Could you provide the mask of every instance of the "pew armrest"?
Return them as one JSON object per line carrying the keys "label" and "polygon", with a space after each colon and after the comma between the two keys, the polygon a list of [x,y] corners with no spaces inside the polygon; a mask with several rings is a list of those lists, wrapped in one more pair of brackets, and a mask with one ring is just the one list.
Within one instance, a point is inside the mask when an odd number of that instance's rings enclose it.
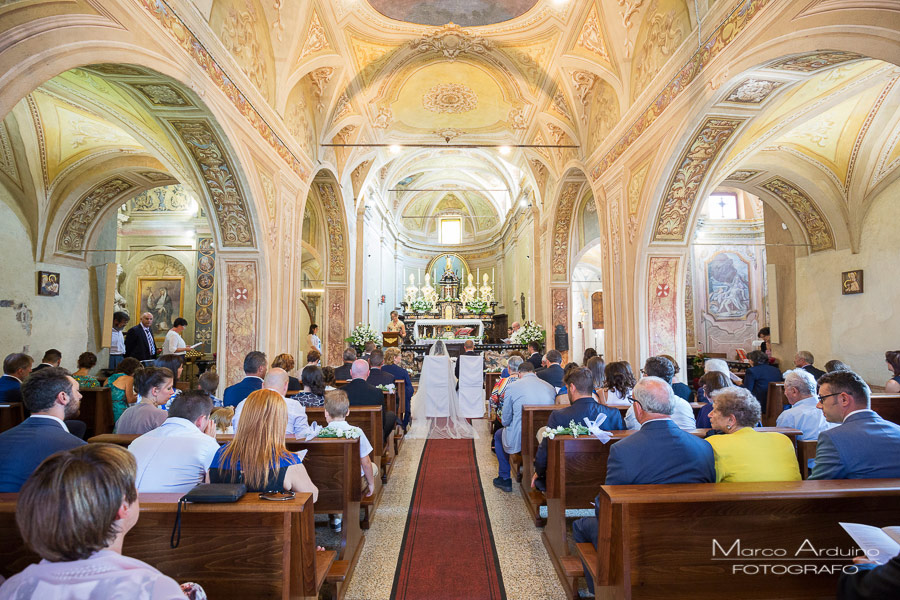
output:
{"label": "pew armrest", "polygon": [[326,581],[330,583],[343,583],[346,579],[350,564],[350,561],[346,560],[336,560],[331,564],[327,574]]}
{"label": "pew armrest", "polygon": [[578,557],[587,567],[590,574],[594,581],[598,581],[598,574],[597,569],[598,561],[596,548],[590,543],[577,543],[576,546]]}

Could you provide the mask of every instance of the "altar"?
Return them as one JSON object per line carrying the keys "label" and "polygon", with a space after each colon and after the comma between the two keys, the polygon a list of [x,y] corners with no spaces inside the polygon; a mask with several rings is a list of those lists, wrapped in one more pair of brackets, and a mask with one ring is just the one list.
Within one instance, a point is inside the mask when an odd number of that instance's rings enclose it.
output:
{"label": "altar", "polygon": [[441,340],[448,344],[461,344],[470,339],[480,345],[484,336],[484,324],[482,320],[476,319],[420,319],[414,322],[413,331],[414,341],[417,345],[434,343],[436,341]]}

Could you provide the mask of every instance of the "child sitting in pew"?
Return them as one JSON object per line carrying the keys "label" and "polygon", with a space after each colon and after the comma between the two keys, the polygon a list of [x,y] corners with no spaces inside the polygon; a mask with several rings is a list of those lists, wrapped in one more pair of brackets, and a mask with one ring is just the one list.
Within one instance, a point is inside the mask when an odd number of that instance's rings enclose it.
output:
{"label": "child sitting in pew", "polygon": [[325,393],[325,415],[327,426],[323,431],[330,430],[339,437],[352,438],[360,438],[360,453],[362,473],[362,479],[361,486],[366,497],[374,495],[376,468],[369,456],[373,449],[364,432],[360,428],[347,424],[346,417],[350,414],[348,395],[343,390],[333,390]]}

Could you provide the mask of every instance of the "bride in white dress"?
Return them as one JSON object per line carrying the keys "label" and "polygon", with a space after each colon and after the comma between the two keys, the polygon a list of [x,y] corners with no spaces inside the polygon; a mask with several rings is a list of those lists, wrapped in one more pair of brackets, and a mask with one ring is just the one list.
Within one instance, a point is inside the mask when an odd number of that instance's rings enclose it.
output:
{"label": "bride in white dress", "polygon": [[412,422],[406,436],[411,439],[455,439],[462,438],[473,439],[478,437],[474,427],[464,418],[460,416],[459,403],[453,366],[445,343],[439,340],[433,344],[424,360],[417,391],[411,400]]}

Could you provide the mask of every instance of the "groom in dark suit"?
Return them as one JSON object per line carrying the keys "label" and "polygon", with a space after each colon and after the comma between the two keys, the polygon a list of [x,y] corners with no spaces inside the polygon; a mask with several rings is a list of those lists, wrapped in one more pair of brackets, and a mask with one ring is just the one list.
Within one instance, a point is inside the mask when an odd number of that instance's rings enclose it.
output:
{"label": "groom in dark suit", "polygon": [[151,328],[153,321],[153,315],[148,312],[141,314],[140,323],[129,329],[125,335],[125,356],[134,358],[141,361],[154,359],[157,351]]}
{"label": "groom in dark suit", "polygon": [[[637,432],[613,444],[610,448],[605,485],[620,485],[686,483],[711,483],[716,481],[714,454],[709,443],[679,428],[671,418],[675,408],[675,395],[668,383],[657,377],[643,377],[632,390],[634,401],[634,414],[641,426]],[[595,516],[582,518],[573,523],[573,536],[576,543],[591,543],[597,545],[599,510],[595,508]],[[593,582],[585,565],[585,574],[589,589],[594,592]],[[595,501],[595,507],[601,506],[599,496]]]}
{"label": "groom in dark suit", "polygon": [[350,406],[382,406],[383,435],[386,443],[391,432],[396,427],[397,419],[395,412],[388,411],[383,392],[366,381],[369,375],[369,365],[365,360],[360,359],[353,361],[350,371],[352,380],[341,388],[347,394]]}
{"label": "groom in dark suit", "polygon": [[[464,343],[464,352],[459,356],[477,356],[480,354],[474,350],[474,340],[466,340]],[[459,388],[459,382],[458,384],[460,369],[460,364],[461,360],[457,359],[455,367],[455,375],[457,380],[456,387],[457,391]]]}

